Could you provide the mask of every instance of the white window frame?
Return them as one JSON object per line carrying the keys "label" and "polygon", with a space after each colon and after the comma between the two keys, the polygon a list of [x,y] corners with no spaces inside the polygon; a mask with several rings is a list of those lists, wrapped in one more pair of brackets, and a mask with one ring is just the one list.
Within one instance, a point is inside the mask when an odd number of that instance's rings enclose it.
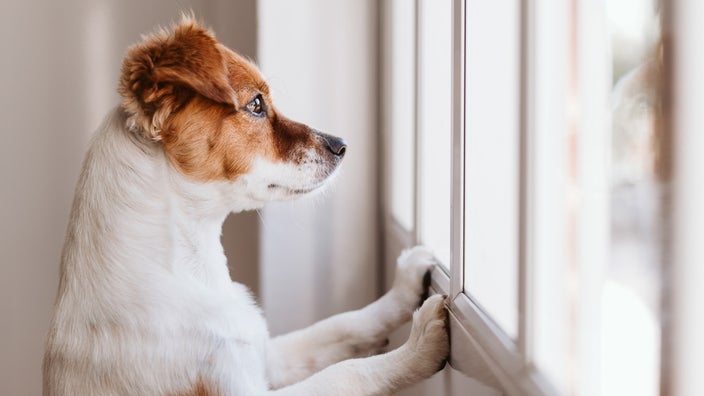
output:
{"label": "white window frame", "polygon": [[[525,315],[529,307],[527,248],[526,208],[529,203],[526,178],[530,176],[529,154],[526,149],[528,128],[526,103],[527,75],[530,71],[527,47],[534,38],[529,33],[529,24],[525,6],[521,6],[521,52],[520,56],[521,70],[520,76],[521,92],[520,116],[521,120],[521,137],[520,160],[522,172],[519,190],[521,205],[519,224],[519,312],[518,339],[514,341],[508,337],[482,309],[464,291],[464,275],[465,187],[465,90],[466,86],[465,49],[466,25],[465,17],[466,0],[453,0],[453,91],[452,105],[453,111],[452,146],[452,233],[450,275],[440,270],[433,274],[431,286],[436,292],[448,294],[451,298],[451,314],[453,323],[453,345],[464,345],[469,341],[479,352],[492,375],[478,378],[489,385],[498,381],[500,389],[509,394],[532,395],[553,394],[557,393],[540,373],[532,368],[528,360],[530,347],[525,335],[530,325],[530,315]],[[467,372],[469,354],[459,348],[452,348],[450,364],[469,375],[476,374]],[[458,328],[465,330],[456,335]]]}
{"label": "white window frame", "polygon": [[678,396],[695,396],[704,393],[704,378],[701,374],[700,361],[704,353],[704,321],[701,304],[704,299],[704,289],[701,284],[704,277],[704,245],[701,240],[701,234],[704,227],[704,210],[701,205],[704,200],[704,186],[701,181],[701,171],[704,167],[704,119],[701,114],[701,104],[704,100],[704,79],[701,72],[704,60],[699,49],[700,39],[704,33],[704,2],[693,0],[679,0],[664,4],[666,14],[664,31],[671,47],[666,50],[666,74],[665,84],[670,95],[670,102],[665,102],[666,127],[671,131],[672,139],[671,163],[673,168],[671,205],[670,270],[669,278],[672,286],[666,289],[665,309],[671,316],[671,320],[665,324],[662,372],[662,394]]}
{"label": "white window frame", "polygon": [[[544,225],[536,229],[535,217],[543,215],[536,208],[535,177],[541,172],[535,158],[546,149],[545,140],[535,129],[545,130],[545,111],[555,104],[563,105],[567,114],[568,95],[582,102],[585,113],[579,120],[573,113],[560,125],[547,125],[548,129],[571,127],[576,134],[580,129],[606,126],[589,124],[590,117],[608,122],[607,105],[609,86],[595,87],[596,92],[584,97],[567,83],[571,77],[577,84],[600,79],[607,81],[609,70],[597,64],[587,63],[606,46],[605,37],[593,37],[570,31],[571,26],[604,26],[603,13],[594,12],[598,4],[587,1],[560,2],[555,11],[555,2],[540,0],[521,3],[521,103],[520,152],[521,172],[519,192],[521,200],[519,250],[519,333],[516,341],[509,338],[480,307],[464,293],[463,259],[464,249],[464,162],[465,8],[467,0],[451,0],[453,4],[453,56],[452,133],[453,147],[452,206],[453,210],[450,272],[439,266],[432,274],[431,288],[435,292],[449,295],[452,301],[450,309],[452,336],[451,366],[467,375],[512,395],[544,395],[559,394],[558,390],[536,367],[533,360],[534,302],[534,267],[536,243],[550,239],[555,231]],[[578,187],[597,192],[596,197],[577,214],[583,221],[579,223],[579,248],[574,248],[573,259],[579,261],[578,253],[590,249],[598,255],[605,255],[607,233],[603,232],[606,223],[590,222],[588,216],[606,217],[607,178],[583,177]],[[387,285],[392,277],[394,260],[399,251],[420,241],[418,218],[421,199],[418,166],[418,109],[416,105],[415,133],[416,149],[414,230],[409,231],[402,228],[390,214],[388,199],[382,199]],[[559,64],[562,91],[543,92],[535,58],[549,53],[543,49],[555,44],[563,46],[564,54],[571,53],[569,58],[549,60]],[[575,394],[589,394],[590,389],[598,389],[598,381],[593,381],[598,374],[598,359],[579,348],[587,344],[578,339],[578,357],[582,374],[572,380],[573,386],[586,386]],[[588,161],[601,159],[598,148],[604,147],[608,135],[593,134],[580,144],[580,157]],[[581,305],[579,324],[589,323],[589,329],[598,328],[598,312]],[[585,277],[588,291],[600,279],[602,269],[597,269]],[[548,9],[579,20],[551,20],[547,14]],[[382,85],[382,103],[393,100],[388,85]],[[390,143],[388,136],[382,135],[382,155],[388,156]],[[388,10],[388,2],[383,2],[381,12],[382,21]],[[599,300],[597,295],[588,295],[586,301]],[[580,42],[569,42],[569,37],[579,37]],[[578,7],[578,12],[570,13],[569,6]],[[604,168],[594,172],[606,175],[608,170]],[[416,11],[416,32],[419,28],[419,17]],[[385,166],[385,178],[389,177],[389,167]],[[573,45],[577,52],[570,53],[569,47]],[[389,190],[382,192],[384,198],[389,196]],[[416,34],[416,58],[419,53]],[[382,130],[386,126],[382,115]],[[419,9],[417,0],[412,5]],[[422,74],[416,69],[416,77]]]}
{"label": "white window frame", "polygon": [[[528,370],[524,357],[516,346],[472,300],[463,293],[463,236],[464,220],[463,209],[464,129],[464,20],[465,0],[451,0],[453,4],[453,96],[452,100],[453,178],[452,204],[453,210],[451,262],[449,275],[446,268],[438,267],[432,272],[431,287],[433,292],[451,295],[450,322],[453,348],[450,359],[451,366],[467,375],[495,388],[503,390],[509,394],[532,395],[555,394],[548,383],[536,371]],[[418,219],[422,196],[419,192],[418,173],[418,160],[414,172],[416,194],[414,201],[414,229],[410,231],[403,228],[390,214],[388,198],[391,194],[387,189],[382,192],[386,254],[385,278],[388,286],[393,276],[393,264],[399,251],[415,244],[420,240]],[[388,158],[390,142],[388,136],[382,135],[383,156]],[[382,85],[382,103],[392,100],[388,85]],[[416,111],[415,128],[415,148],[418,155],[418,111]],[[388,2],[382,4],[382,19],[388,11]],[[388,164],[383,168],[388,181],[390,168]],[[419,17],[416,11],[416,33],[419,27]],[[414,1],[413,5],[418,10],[418,3]],[[415,70],[416,77],[420,75],[419,70]],[[416,56],[420,53],[416,44]],[[462,80],[461,87],[457,82]],[[417,36],[413,39],[418,43]]]}

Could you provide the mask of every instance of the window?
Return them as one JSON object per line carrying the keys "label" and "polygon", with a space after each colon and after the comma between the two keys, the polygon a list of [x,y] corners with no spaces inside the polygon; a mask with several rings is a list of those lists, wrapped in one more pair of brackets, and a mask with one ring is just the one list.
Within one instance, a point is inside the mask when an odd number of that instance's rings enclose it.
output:
{"label": "window", "polygon": [[515,339],[518,333],[517,289],[520,224],[519,212],[520,198],[520,88],[521,57],[520,44],[520,0],[502,0],[487,2],[470,2],[466,8],[464,119],[464,158],[458,162],[464,162],[464,262],[478,265],[464,265],[463,283],[465,291],[492,316],[509,337]]}
{"label": "window", "polygon": [[390,181],[392,185],[389,191],[390,196],[389,205],[391,215],[404,229],[411,230],[415,228],[415,164],[415,117],[409,115],[414,114],[415,104],[415,28],[416,12],[415,8],[406,6],[397,0],[391,3],[392,10],[389,14],[389,25],[391,29],[388,35],[390,54],[393,64],[389,61],[389,66],[393,68],[393,72],[389,69],[385,71],[389,84],[388,91],[395,94],[384,102],[388,104],[388,115],[385,119],[389,137],[390,159]]}
{"label": "window", "polygon": [[418,239],[433,249],[439,261],[448,269],[450,264],[450,227],[451,211],[450,207],[451,193],[451,167],[452,163],[451,148],[451,126],[452,107],[449,99],[452,93],[452,26],[450,22],[452,13],[451,1],[436,2],[424,0],[418,2],[418,52],[417,56],[418,74],[417,110],[418,130],[418,176],[418,222],[416,230]]}
{"label": "window", "polygon": [[[427,1],[387,0],[382,7],[382,32],[382,81],[393,79],[383,87],[384,103],[403,102],[404,109],[382,118],[382,133],[388,134],[384,154],[392,165],[386,176],[390,186],[385,199],[387,257],[396,255],[398,248],[421,242],[433,248],[442,267],[433,273],[433,289],[452,296],[452,325],[462,330],[453,341],[452,366],[464,370],[479,358],[491,374],[476,369],[469,374],[510,394],[653,395],[661,393],[662,356],[667,356],[661,316],[661,288],[667,254],[663,231],[670,219],[665,186],[670,182],[669,141],[663,113],[663,69],[667,51],[660,39],[661,10],[655,0],[566,1],[468,0]],[[478,353],[469,357],[456,350],[466,343]]]}

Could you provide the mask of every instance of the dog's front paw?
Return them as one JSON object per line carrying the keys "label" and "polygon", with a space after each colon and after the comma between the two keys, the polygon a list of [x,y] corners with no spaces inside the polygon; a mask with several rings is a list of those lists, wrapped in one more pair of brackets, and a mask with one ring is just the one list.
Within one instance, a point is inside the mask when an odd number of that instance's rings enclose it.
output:
{"label": "dog's front paw", "polygon": [[436,260],[430,250],[423,246],[417,246],[403,251],[397,260],[397,265],[393,287],[394,291],[402,298],[403,302],[404,308],[409,310],[409,312],[421,305],[428,295],[428,289],[430,282],[430,273],[436,264]]}
{"label": "dog's front paw", "polygon": [[449,353],[448,314],[445,305],[446,296],[434,295],[427,299],[419,310],[414,313],[411,333],[405,346],[412,357],[411,361],[414,367],[414,371],[424,378],[428,377],[443,368],[448,357]]}

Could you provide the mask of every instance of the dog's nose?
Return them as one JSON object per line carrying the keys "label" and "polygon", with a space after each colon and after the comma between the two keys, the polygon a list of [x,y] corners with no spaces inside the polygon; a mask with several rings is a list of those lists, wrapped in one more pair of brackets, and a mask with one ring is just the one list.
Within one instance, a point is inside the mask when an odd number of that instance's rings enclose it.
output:
{"label": "dog's nose", "polygon": [[327,149],[333,154],[341,158],[345,156],[347,146],[346,142],[342,139],[337,137],[325,134],[321,134],[325,142]]}

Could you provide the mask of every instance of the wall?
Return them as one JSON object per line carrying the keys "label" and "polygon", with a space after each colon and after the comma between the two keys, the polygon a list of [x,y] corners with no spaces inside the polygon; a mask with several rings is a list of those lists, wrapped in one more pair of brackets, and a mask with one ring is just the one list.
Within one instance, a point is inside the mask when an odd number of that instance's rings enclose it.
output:
{"label": "wall", "polygon": [[306,123],[319,130],[345,138],[349,145],[340,175],[331,189],[321,196],[312,199],[268,205],[262,212],[262,292],[264,308],[273,335],[305,326],[334,313],[363,306],[377,296],[378,265],[377,190],[377,115],[376,62],[377,56],[376,1],[310,0],[259,0],[259,53],[260,65],[273,91],[275,106],[290,118]]}
{"label": "wall", "polygon": [[[138,40],[140,33],[149,32],[158,24],[165,25],[177,18],[179,10],[191,8],[219,32],[218,36],[223,42],[253,57],[256,47],[256,1],[196,0],[157,0],[146,2],[135,0],[43,0],[39,1],[5,0],[0,5],[3,22],[0,26],[0,88],[0,133],[2,137],[0,148],[0,359],[0,395],[33,395],[41,393],[41,363],[44,339],[57,288],[59,258],[74,187],[88,139],[106,112],[120,100],[115,92],[122,55],[129,44]],[[228,253],[236,248],[242,254],[233,260],[237,270],[243,269],[249,282],[257,284],[256,266],[245,266],[245,262],[255,263],[258,255],[256,240],[259,231],[256,213],[228,220],[223,240]]]}

